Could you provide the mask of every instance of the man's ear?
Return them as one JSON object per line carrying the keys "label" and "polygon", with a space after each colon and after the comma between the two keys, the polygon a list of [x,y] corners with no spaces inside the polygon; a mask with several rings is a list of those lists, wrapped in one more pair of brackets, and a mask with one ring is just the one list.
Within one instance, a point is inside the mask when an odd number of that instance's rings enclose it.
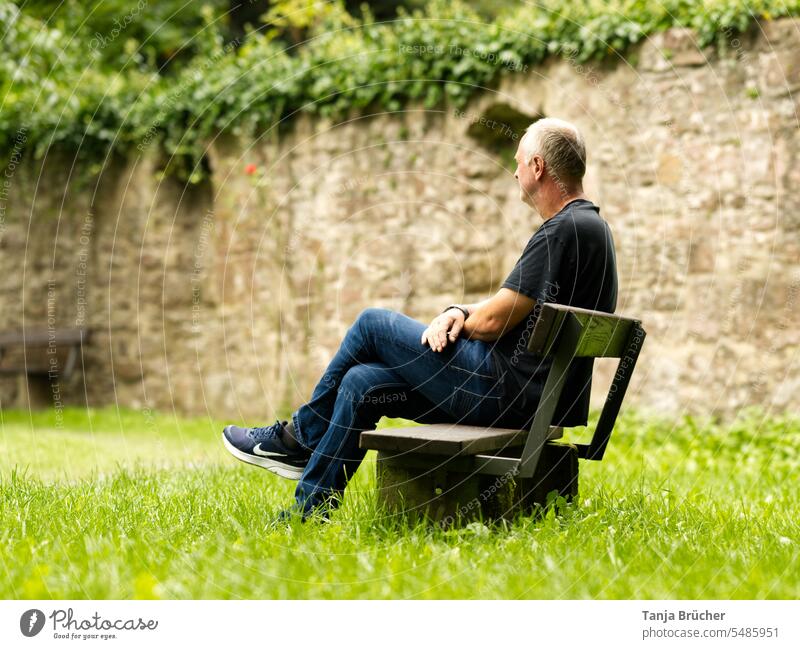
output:
{"label": "man's ear", "polygon": [[544,174],[544,163],[543,158],[539,155],[534,155],[531,160],[531,164],[530,164],[533,175],[538,181]]}

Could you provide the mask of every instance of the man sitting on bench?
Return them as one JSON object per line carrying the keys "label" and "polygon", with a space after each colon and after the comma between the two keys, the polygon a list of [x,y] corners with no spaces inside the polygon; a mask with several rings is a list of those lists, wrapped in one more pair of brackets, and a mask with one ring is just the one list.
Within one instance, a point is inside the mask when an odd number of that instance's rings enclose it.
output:
{"label": "man sitting on bench", "polygon": [[[612,313],[616,307],[617,275],[614,244],[610,230],[582,189],[586,158],[584,140],[575,126],[562,120],[543,118],[530,126],[521,140],[515,158],[521,200],[536,210],[545,222],[536,230],[510,274],[495,296],[474,304],[449,306],[427,326],[402,314],[381,308],[366,308],[351,326],[308,402],[293,413],[290,421],[252,429],[228,425],[223,432],[223,443],[236,458],[298,481],[295,505],[282,516],[299,513],[304,519],[314,511],[324,514],[337,504],[349,478],[354,474],[365,453],[359,446],[359,432],[374,429],[381,416],[409,418],[422,423],[448,423],[515,428],[528,428],[538,404],[552,360],[527,352],[527,343],[538,313],[537,304],[552,302]],[[572,362],[552,424],[561,427],[587,424],[593,358],[576,358]]]}

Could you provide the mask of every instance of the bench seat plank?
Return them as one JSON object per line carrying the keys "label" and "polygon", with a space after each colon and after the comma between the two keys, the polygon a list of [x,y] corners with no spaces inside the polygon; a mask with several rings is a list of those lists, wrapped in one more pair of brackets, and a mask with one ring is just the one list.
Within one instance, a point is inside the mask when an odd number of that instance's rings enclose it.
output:
{"label": "bench seat plank", "polygon": [[360,438],[360,448],[389,452],[418,453],[432,455],[471,455],[503,449],[504,447],[523,446],[528,434],[527,430],[459,425],[455,424],[434,424],[430,425],[396,428],[388,428],[362,432]]}

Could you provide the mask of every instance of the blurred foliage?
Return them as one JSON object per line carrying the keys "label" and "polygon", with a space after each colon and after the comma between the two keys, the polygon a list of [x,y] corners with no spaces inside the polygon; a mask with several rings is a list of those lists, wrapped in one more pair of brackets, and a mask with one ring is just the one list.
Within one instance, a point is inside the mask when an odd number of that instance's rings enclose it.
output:
{"label": "blurred foliage", "polygon": [[84,57],[88,54],[93,62],[116,68],[139,66],[163,68],[174,60],[185,61],[202,51],[209,31],[223,32],[227,29],[230,0],[203,0],[191,2],[184,0],[41,0],[35,1],[15,0],[24,14],[37,19],[50,30],[57,30],[68,41],[77,41],[76,45],[81,48]]}
{"label": "blurred foliage", "polygon": [[317,3],[306,0],[275,0],[269,10],[263,17],[264,22],[270,26],[266,33],[269,38],[276,37],[287,34],[291,41],[295,43],[301,42],[307,33],[323,23],[336,23],[344,27],[353,27],[357,22],[345,8],[342,4],[334,2],[326,3]]}
{"label": "blurred foliage", "polygon": [[106,156],[110,148],[120,152],[155,147],[164,154],[170,172],[195,182],[203,177],[203,151],[208,140],[222,130],[247,138],[273,131],[299,113],[310,113],[334,119],[355,111],[398,110],[412,100],[431,108],[448,103],[460,108],[478,90],[496,85],[501,75],[519,73],[551,56],[565,56],[580,62],[624,55],[625,50],[650,34],[675,26],[695,28],[700,46],[725,42],[748,28],[754,19],[767,20],[800,13],[800,0],[775,1],[708,0],[700,4],[691,0],[613,0],[578,3],[562,0],[509,5],[494,17],[487,17],[487,5],[435,0],[410,13],[399,3],[374,3],[382,15],[397,15],[392,20],[378,19],[370,5],[335,1],[276,0],[256,17],[230,8],[241,3],[212,0],[190,3],[171,0],[141,5],[135,0],[94,0],[89,3],[67,0],[66,8],[54,12],[58,0],[44,0],[22,11],[7,0],[0,0],[3,55],[0,59],[0,136],[9,144],[23,124],[37,156],[54,143],[95,158]]}

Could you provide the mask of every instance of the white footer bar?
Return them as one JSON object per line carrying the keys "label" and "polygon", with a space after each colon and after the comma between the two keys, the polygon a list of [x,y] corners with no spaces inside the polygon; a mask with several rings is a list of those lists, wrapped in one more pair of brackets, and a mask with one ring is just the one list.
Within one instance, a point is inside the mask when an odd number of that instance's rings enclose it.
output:
{"label": "white footer bar", "polygon": [[94,646],[159,648],[189,645],[232,647],[239,642],[246,646],[285,647],[322,643],[324,647],[421,649],[428,646],[479,647],[483,648],[558,646],[615,647],[679,646],[800,648],[800,603],[791,601],[279,601],[8,601],[0,603],[0,647]]}

